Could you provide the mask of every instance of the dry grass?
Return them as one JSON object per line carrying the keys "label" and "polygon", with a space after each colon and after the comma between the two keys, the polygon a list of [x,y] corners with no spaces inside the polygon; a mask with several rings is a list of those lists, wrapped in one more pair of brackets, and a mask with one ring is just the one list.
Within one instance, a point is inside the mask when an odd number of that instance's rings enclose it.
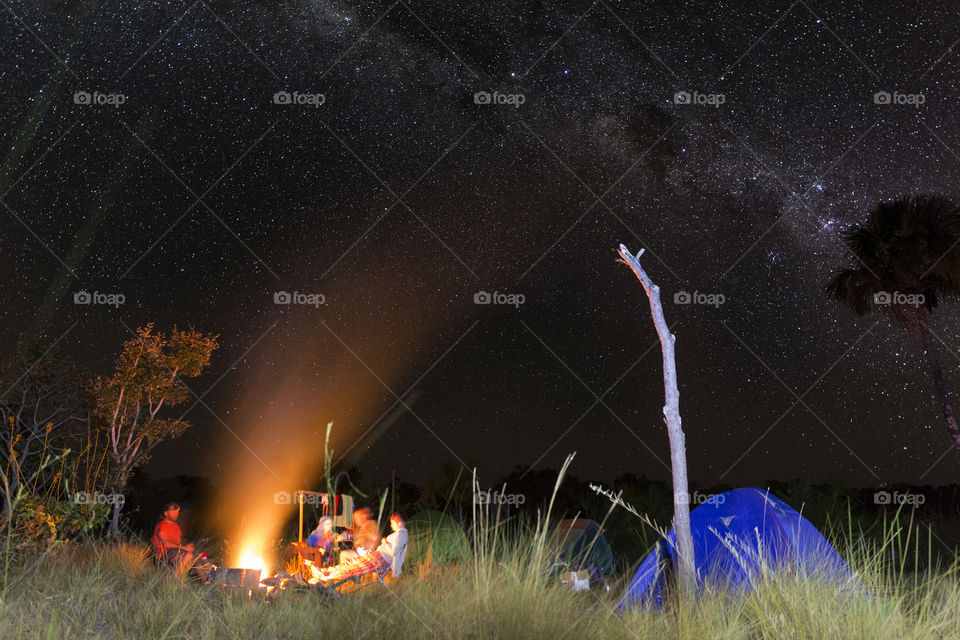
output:
{"label": "dry grass", "polygon": [[152,567],[148,549],[128,544],[61,548],[31,560],[20,559],[9,565],[2,589],[1,638],[93,638],[288,639],[328,637],[345,638],[542,638],[801,639],[886,640],[960,638],[960,583],[952,570],[919,582],[900,580],[900,585],[867,566],[860,566],[870,596],[839,596],[832,587],[786,575],[771,576],[752,592],[738,599],[722,592],[706,593],[692,606],[669,605],[662,613],[616,613],[619,586],[609,593],[570,593],[542,572],[534,535],[526,546],[508,547],[499,535],[470,564],[410,573],[387,590],[377,584],[333,602],[312,593],[282,593],[273,603],[196,585]]}

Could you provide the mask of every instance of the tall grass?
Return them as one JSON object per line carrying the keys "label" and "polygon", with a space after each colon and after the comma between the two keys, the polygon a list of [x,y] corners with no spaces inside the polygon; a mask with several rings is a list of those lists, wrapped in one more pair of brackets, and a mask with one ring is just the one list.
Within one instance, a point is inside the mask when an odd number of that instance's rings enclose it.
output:
{"label": "tall grass", "polygon": [[664,609],[657,613],[633,610],[618,614],[617,605],[630,575],[621,576],[610,591],[570,592],[548,568],[553,554],[547,537],[552,507],[532,520],[504,517],[497,507],[475,508],[470,533],[474,557],[457,565],[410,567],[386,588],[374,583],[336,600],[314,592],[282,592],[268,604],[262,595],[213,589],[154,568],[147,548],[133,544],[63,545],[36,556],[16,555],[0,585],[0,638],[136,638],[151,639],[370,638],[571,638],[770,639],[914,640],[960,638],[960,583],[955,562],[942,567],[933,559],[930,530],[918,526],[908,514],[899,512],[869,532],[850,518],[845,526],[831,525],[827,533],[856,573],[864,588],[843,589],[789,572],[767,571],[757,577],[754,590],[738,595],[708,586],[696,601],[682,601],[669,592]]}
{"label": "tall grass", "polygon": [[908,639],[960,637],[960,581],[953,566],[925,572],[916,578],[891,571],[872,543],[854,540],[848,558],[866,587],[865,592],[845,591],[788,573],[770,573],[761,577],[753,591],[738,597],[719,589],[707,589],[696,602],[683,604],[669,597],[663,612],[615,612],[626,577],[609,592],[571,593],[543,568],[547,552],[541,522],[497,521],[494,514],[475,529],[475,558],[459,565],[408,571],[387,589],[373,584],[333,602],[315,593],[282,593],[269,605],[262,597],[209,589],[153,568],[148,549],[131,544],[58,547],[35,559],[19,557],[9,569],[0,610],[0,638],[237,638],[487,638],[727,638],[746,639],[835,638]]}

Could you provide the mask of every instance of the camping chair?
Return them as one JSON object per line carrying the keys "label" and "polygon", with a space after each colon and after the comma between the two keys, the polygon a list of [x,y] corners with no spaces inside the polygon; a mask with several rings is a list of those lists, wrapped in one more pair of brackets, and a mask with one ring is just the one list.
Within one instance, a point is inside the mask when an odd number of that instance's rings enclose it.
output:
{"label": "camping chair", "polygon": [[381,585],[389,590],[389,586],[386,581],[386,577],[389,573],[394,578],[399,578],[406,555],[408,542],[400,546],[390,565],[371,573],[376,576],[376,582],[371,581],[361,585],[361,581],[369,574],[360,575],[333,581],[323,584],[327,589],[340,594],[340,589],[348,583],[352,583],[362,588],[376,583]]}

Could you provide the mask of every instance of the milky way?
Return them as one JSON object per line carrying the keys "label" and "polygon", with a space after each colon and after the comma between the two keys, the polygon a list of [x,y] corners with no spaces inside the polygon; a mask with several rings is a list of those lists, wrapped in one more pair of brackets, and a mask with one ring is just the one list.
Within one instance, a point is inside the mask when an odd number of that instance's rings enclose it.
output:
{"label": "milky way", "polygon": [[[220,334],[222,347],[187,416],[198,427],[153,457],[154,473],[205,472],[233,431],[277,429],[276,440],[305,436],[257,421],[278,411],[270,380],[297,378],[290,407],[316,406],[314,436],[331,420],[350,434],[364,433],[413,385],[422,392],[413,409],[367,451],[363,470],[420,479],[453,458],[494,478],[516,465],[556,466],[575,449],[579,475],[611,478],[625,471],[666,478],[659,352],[642,289],[614,252],[619,243],[646,250],[644,265],[662,287],[668,321],[674,323],[691,477],[697,482],[760,483],[769,478],[801,478],[855,483],[952,481],[957,474],[918,343],[882,316],[852,319],[822,295],[830,271],[848,261],[837,234],[879,201],[910,193],[954,193],[959,171],[957,14],[933,2],[905,8],[849,2],[696,2],[644,5],[622,2],[197,2],[0,3],[0,188],[3,349],[8,353],[22,331],[65,346],[92,370],[105,372],[129,329],[153,320],[163,326],[191,324]],[[942,359],[954,388],[960,381],[956,305],[944,305],[934,317]],[[121,307],[74,303],[78,291],[123,293]],[[323,295],[324,305],[276,303],[283,291]],[[491,304],[474,303],[480,291],[503,294]]]}

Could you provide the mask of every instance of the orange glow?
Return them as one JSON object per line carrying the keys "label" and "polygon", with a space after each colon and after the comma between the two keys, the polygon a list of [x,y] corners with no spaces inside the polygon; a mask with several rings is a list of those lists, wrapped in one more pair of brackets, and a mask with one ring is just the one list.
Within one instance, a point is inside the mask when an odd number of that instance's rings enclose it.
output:
{"label": "orange glow", "polygon": [[[230,566],[277,570],[282,566],[276,550],[297,541],[297,536],[283,540],[284,525],[298,522],[293,492],[298,489],[323,490],[324,446],[328,444],[333,463],[342,464],[342,457],[355,455],[373,444],[363,438],[394,400],[383,387],[406,388],[413,377],[439,355],[434,345],[448,343],[467,327],[443,331],[449,319],[444,315],[433,315],[427,307],[404,317],[400,324],[389,310],[414,293],[416,288],[432,278],[432,269],[391,264],[391,278],[353,278],[342,276],[325,282],[323,292],[329,301],[376,300],[374,307],[345,304],[346,315],[335,322],[323,309],[291,309],[266,303],[264,312],[276,313],[283,327],[264,333],[263,316],[258,314],[249,334],[259,336],[251,360],[231,377],[236,385],[229,412],[221,412],[225,429],[213,429],[210,450],[216,452],[215,483],[219,489],[217,501],[209,506],[212,523],[230,541],[227,562]],[[370,254],[370,273],[382,269],[382,254]],[[313,514],[303,525],[305,536],[318,524]],[[326,427],[331,421],[334,425],[327,444]],[[351,262],[364,260],[359,252]],[[325,330],[323,318],[331,322]]]}
{"label": "orange glow", "polygon": [[250,569],[261,569],[260,579],[262,580],[269,577],[268,569],[261,553],[259,550],[259,546],[253,543],[249,543],[241,547],[243,550],[234,566],[239,568]]}

